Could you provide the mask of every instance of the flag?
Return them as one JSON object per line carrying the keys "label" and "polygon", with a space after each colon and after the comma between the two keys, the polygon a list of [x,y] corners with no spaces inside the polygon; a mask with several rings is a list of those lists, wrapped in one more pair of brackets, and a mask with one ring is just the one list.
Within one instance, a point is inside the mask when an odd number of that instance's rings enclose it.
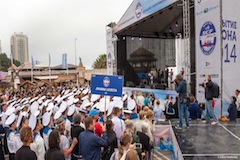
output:
{"label": "flag", "polygon": [[49,53],[49,67],[50,69],[51,61],[51,57]]}
{"label": "flag", "polygon": [[62,56],[62,69],[67,69],[67,53],[64,53]]}
{"label": "flag", "polygon": [[34,61],[32,55],[31,58],[32,68],[30,69],[34,70]]}

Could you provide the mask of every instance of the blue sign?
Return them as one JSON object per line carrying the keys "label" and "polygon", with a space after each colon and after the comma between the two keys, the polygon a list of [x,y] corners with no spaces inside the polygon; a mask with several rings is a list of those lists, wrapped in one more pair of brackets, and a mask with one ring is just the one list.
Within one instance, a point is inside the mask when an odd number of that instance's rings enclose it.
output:
{"label": "blue sign", "polygon": [[209,22],[204,23],[201,30],[200,35],[200,47],[202,51],[205,55],[210,55],[213,51],[216,45],[217,38],[216,35],[216,31],[215,27],[212,22],[211,22],[207,21]]}
{"label": "blue sign", "polygon": [[120,96],[121,98],[122,94],[123,82],[123,78],[122,76],[118,76],[100,75],[95,75],[93,74],[91,78],[91,94],[105,95],[112,96]]}

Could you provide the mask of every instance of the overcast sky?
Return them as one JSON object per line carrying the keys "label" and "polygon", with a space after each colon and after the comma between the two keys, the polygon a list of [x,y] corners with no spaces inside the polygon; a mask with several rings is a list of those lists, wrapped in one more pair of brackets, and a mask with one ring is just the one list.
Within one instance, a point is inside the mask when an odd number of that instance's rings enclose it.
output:
{"label": "overcast sky", "polygon": [[99,54],[106,53],[106,25],[112,22],[118,22],[133,0],[0,0],[0,38],[2,46],[2,51],[9,56],[10,54],[10,37],[15,32],[22,32],[28,36],[29,46],[29,57],[33,56],[34,60],[38,60],[44,65],[48,65],[48,55],[50,52],[51,58],[51,66],[61,64],[62,58],[62,53],[68,53],[68,63],[75,64],[75,57],[74,42],[77,37],[77,63],[79,63],[78,57],[81,57],[85,67],[90,68],[92,64]]}

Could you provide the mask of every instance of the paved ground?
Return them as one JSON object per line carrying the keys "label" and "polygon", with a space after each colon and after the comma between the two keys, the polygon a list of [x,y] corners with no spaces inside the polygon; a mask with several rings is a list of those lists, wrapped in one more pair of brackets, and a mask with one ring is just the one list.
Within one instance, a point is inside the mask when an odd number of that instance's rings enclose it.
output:
{"label": "paved ground", "polygon": [[[213,126],[209,124],[204,124],[200,121],[190,122],[190,129],[183,128],[182,130],[174,130],[177,139],[181,150],[185,160],[193,160],[197,159],[201,160],[208,159],[214,160],[215,159],[240,159],[240,123],[234,124],[222,123],[216,124],[218,125]],[[172,123],[173,126],[177,125],[178,120],[173,120]]]}

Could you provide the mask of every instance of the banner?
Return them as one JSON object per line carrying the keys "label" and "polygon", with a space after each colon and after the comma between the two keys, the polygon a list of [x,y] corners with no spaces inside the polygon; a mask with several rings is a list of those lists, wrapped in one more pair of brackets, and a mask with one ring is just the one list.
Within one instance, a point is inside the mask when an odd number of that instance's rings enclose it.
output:
{"label": "banner", "polygon": [[114,31],[115,33],[121,30],[146,17],[168,6],[178,1],[179,0],[134,0],[118,23],[114,29]]}
{"label": "banner", "polygon": [[31,70],[32,70],[36,69],[34,67],[34,61],[32,55],[31,58],[31,64],[32,62]]}
{"label": "banner", "polygon": [[[221,70],[221,49],[220,44],[221,46],[220,31],[220,0],[195,0],[195,10],[196,42],[196,90],[197,100],[202,103],[205,102],[205,93],[204,88],[199,85],[204,82],[206,73],[212,76],[212,81],[216,83],[220,86]],[[214,104],[216,106],[214,110],[217,115],[221,114],[220,113],[220,101],[216,99]]]}
{"label": "banner", "polygon": [[67,53],[63,53],[65,54],[62,54],[62,69],[67,69]]}
{"label": "banner", "polygon": [[240,66],[240,52],[239,48],[240,44],[240,21],[239,17],[240,13],[239,7],[240,5],[240,1],[236,0],[223,0],[223,16],[222,27],[223,49],[223,101],[223,113],[225,114],[227,113],[227,109],[230,103],[230,98],[231,96],[235,96],[235,91],[236,89],[240,89],[240,76],[239,72]]}
{"label": "banner", "polygon": [[107,35],[106,34],[107,50],[107,74],[109,75],[113,75],[113,68],[114,52],[114,48],[112,38],[113,40],[113,33],[112,35],[113,29],[111,27],[107,27],[106,33]]}

